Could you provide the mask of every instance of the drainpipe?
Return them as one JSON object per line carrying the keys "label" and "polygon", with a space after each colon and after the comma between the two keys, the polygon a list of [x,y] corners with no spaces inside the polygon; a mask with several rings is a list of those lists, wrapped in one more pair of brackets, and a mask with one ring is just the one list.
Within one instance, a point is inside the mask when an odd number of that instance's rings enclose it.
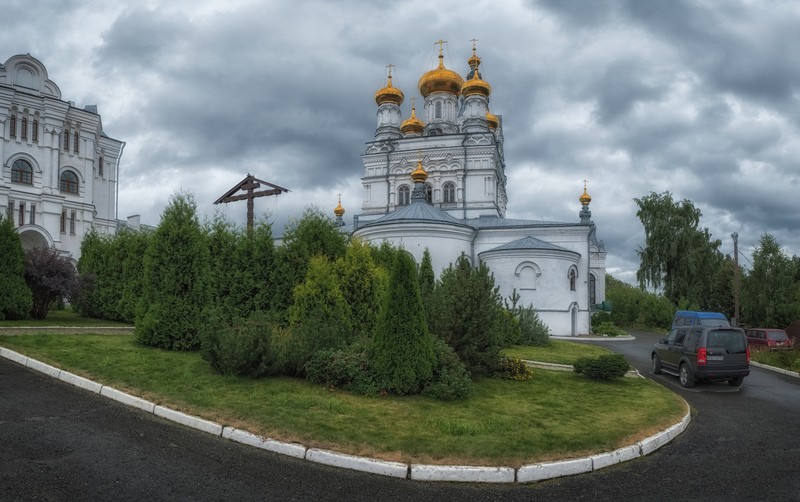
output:
{"label": "drainpipe", "polygon": [[115,234],[119,229],[120,222],[118,216],[119,197],[118,199],[119,191],[119,178],[121,157],[123,153],[126,143],[122,142],[120,150],[116,160],[116,167],[115,194],[115,219],[116,225]]}

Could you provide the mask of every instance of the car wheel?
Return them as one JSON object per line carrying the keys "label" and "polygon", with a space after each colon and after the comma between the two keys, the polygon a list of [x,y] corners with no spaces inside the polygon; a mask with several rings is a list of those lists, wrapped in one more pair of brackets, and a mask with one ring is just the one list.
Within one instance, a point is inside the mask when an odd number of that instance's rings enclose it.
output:
{"label": "car wheel", "polygon": [[738,387],[742,385],[744,379],[743,375],[738,377],[729,379],[728,381],[729,385],[736,387]]}
{"label": "car wheel", "polygon": [[660,359],[657,354],[654,353],[652,356],[652,373],[656,375],[658,375],[662,373],[662,368]]}
{"label": "car wheel", "polygon": [[682,363],[679,369],[679,378],[681,386],[688,388],[693,386],[695,382],[691,369],[687,363]]}

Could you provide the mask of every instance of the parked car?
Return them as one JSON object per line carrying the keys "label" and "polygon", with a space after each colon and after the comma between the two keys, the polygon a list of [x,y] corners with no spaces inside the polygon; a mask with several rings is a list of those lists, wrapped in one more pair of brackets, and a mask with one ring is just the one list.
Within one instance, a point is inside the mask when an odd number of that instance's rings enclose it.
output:
{"label": "parked car", "polygon": [[672,324],[672,328],[683,326],[717,326],[730,327],[729,321],[724,314],[717,312],[712,312],[692,311],[682,310],[675,313]]}
{"label": "parked car", "polygon": [[765,347],[771,350],[786,349],[791,349],[793,346],[793,342],[788,336],[784,329],[760,328],[751,328],[746,331],[747,343],[754,347]]}
{"label": "parked car", "polygon": [[689,327],[676,327],[671,330],[668,336],[654,345],[651,356],[653,374],[668,373],[679,377],[680,384],[684,387],[692,387],[696,381],[726,381],[733,386],[740,386],[745,376],[749,375],[750,349],[743,329],[736,327],[714,326],[693,326]]}

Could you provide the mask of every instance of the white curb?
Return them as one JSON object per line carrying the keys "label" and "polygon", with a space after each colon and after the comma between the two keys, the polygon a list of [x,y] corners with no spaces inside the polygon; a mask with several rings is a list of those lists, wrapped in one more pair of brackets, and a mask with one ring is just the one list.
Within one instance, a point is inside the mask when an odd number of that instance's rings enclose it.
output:
{"label": "white curb", "polygon": [[140,409],[149,413],[153,413],[156,404],[107,386],[103,386],[99,394],[121,403],[130,406]]}
{"label": "white curb", "polygon": [[60,369],[33,359],[28,358],[25,366],[32,369],[40,372],[57,379],[61,370]]}
{"label": "white curb", "polygon": [[589,457],[592,461],[592,470],[598,470],[619,463],[635,459],[641,455],[640,448],[638,444],[617,449],[611,452],[594,455]]}
{"label": "white curb", "polygon": [[0,347],[0,356],[4,357],[21,365],[25,366],[28,360],[28,357],[14,351],[4,348]]}
{"label": "white curb", "polygon": [[223,428],[220,424],[199,418],[168,408],[156,404],[153,411],[155,415],[195,429],[217,436],[221,436]]}
{"label": "white curb", "polygon": [[592,458],[583,458],[571,460],[527,465],[519,468],[517,472],[517,483],[527,483],[536,482],[548,479],[579,474],[592,471]]}
{"label": "white curb", "polygon": [[101,391],[103,386],[98,383],[63,370],[59,373],[59,380],[63,381],[77,387],[99,394]]}
{"label": "white curb", "polygon": [[282,442],[256,435],[246,431],[226,426],[223,428],[222,437],[237,442],[285,455],[301,459],[305,458],[307,449],[305,446],[295,443],[288,443]]}
{"label": "white curb", "polygon": [[384,461],[344,454],[318,449],[308,449],[305,456],[306,460],[317,463],[380,475],[406,479],[408,472],[408,465],[401,463]]}
{"label": "white curb", "polygon": [[427,465],[412,464],[410,468],[410,479],[417,481],[443,481],[497,483],[514,483],[515,479],[515,469],[508,467],[455,466]]}

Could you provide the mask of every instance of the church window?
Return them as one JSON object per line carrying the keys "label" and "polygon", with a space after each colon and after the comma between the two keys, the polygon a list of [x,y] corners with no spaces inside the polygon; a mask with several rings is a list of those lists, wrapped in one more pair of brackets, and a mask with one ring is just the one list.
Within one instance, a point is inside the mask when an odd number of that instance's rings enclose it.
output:
{"label": "church window", "polygon": [[60,220],[60,232],[62,233],[66,233],[66,210],[62,210],[62,212]]}
{"label": "church window", "polygon": [[10,137],[12,138],[16,138],[16,115],[12,114],[10,118]]}
{"label": "church window", "polygon": [[451,182],[445,183],[443,188],[444,196],[444,203],[455,203],[455,184]]}
{"label": "church window", "polygon": [[410,190],[407,185],[403,185],[398,188],[398,205],[401,206],[408,205],[410,196]]}
{"label": "church window", "polygon": [[36,223],[36,206],[35,204],[31,204],[30,210],[29,223],[32,225]]}
{"label": "church window", "polygon": [[426,201],[430,204],[432,203],[433,191],[433,186],[427,183],[425,185]]}
{"label": "church window", "polygon": [[596,304],[596,279],[594,275],[590,273],[589,278],[589,301],[590,305]]}
{"label": "church window", "polygon": [[64,130],[63,137],[63,150],[67,152],[69,151],[70,136],[68,130]]}
{"label": "church window", "polygon": [[101,178],[103,175],[103,171],[104,167],[103,162],[103,158],[104,157],[100,156],[98,162],[98,174]]}
{"label": "church window", "polygon": [[33,178],[33,170],[31,164],[22,159],[17,159],[12,165],[12,172],[11,181],[13,182],[31,185]]}
{"label": "church window", "polygon": [[27,140],[28,136],[28,130],[27,132],[28,122],[27,117],[22,117],[21,122],[21,139],[23,140]]}
{"label": "church window", "polygon": [[442,117],[442,103],[438,101],[435,104],[435,119],[441,119]]}
{"label": "church window", "polygon": [[24,224],[25,208],[25,204],[24,202],[20,202],[19,207],[19,218],[18,222],[19,226],[23,226]]}
{"label": "church window", "polygon": [[60,181],[60,191],[75,194],[79,193],[78,177],[74,172],[67,170],[61,174]]}
{"label": "church window", "polygon": [[576,291],[576,282],[577,274],[574,268],[571,268],[568,275],[569,279],[570,289],[570,291]]}
{"label": "church window", "polygon": [[38,132],[39,124],[38,120],[34,119],[32,125],[33,125],[32,130],[32,141],[36,143],[38,143]]}
{"label": "church window", "polygon": [[75,234],[76,222],[76,211],[72,210],[70,216],[70,234],[74,235]]}
{"label": "church window", "polygon": [[73,149],[74,153],[79,153],[79,134],[76,130],[74,133],[74,140]]}
{"label": "church window", "polygon": [[13,200],[9,200],[7,210],[7,218],[13,223],[14,206],[14,202]]}

